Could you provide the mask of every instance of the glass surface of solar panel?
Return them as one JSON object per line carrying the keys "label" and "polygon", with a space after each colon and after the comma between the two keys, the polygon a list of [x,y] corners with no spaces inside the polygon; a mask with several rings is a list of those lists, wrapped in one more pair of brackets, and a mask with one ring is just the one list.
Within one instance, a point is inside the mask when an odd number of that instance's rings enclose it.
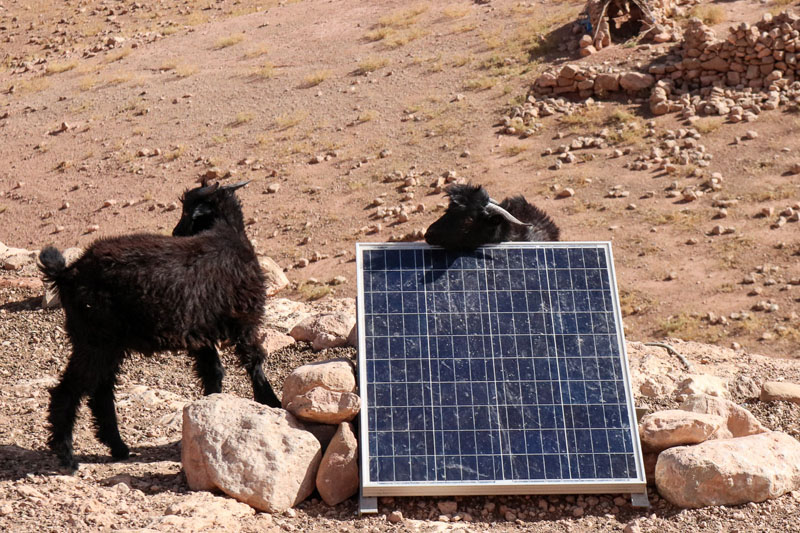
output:
{"label": "glass surface of solar panel", "polygon": [[608,481],[644,481],[620,323],[609,243],[512,244],[484,247],[470,253],[453,253],[423,245],[358,245],[359,280],[359,367],[362,392],[362,478],[365,485],[456,485],[490,483],[529,484],[573,483],[577,486]]}

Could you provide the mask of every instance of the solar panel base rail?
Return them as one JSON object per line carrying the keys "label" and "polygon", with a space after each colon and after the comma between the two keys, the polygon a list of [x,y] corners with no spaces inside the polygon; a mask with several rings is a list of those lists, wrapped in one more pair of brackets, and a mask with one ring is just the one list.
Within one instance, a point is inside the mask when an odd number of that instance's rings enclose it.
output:
{"label": "solar panel base rail", "polygon": [[358,368],[362,407],[360,415],[360,513],[377,512],[377,496],[397,496],[631,493],[633,506],[649,507],[642,455],[633,402],[610,242],[559,242],[555,243],[506,243],[481,247],[473,252],[454,253],[420,243],[357,243],[358,301]]}

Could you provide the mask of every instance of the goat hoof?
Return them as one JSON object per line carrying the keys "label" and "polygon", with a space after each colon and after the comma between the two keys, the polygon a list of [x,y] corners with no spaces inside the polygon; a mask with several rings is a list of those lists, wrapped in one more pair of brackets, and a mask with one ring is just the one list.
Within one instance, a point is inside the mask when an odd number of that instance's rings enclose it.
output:
{"label": "goat hoof", "polygon": [[126,459],[130,457],[130,451],[128,447],[124,444],[120,446],[116,446],[111,449],[111,454],[114,459],[118,460],[122,460]]}
{"label": "goat hoof", "polygon": [[60,457],[59,462],[61,469],[64,473],[68,475],[72,475],[76,473],[80,464],[72,457],[67,458],[65,457]]}

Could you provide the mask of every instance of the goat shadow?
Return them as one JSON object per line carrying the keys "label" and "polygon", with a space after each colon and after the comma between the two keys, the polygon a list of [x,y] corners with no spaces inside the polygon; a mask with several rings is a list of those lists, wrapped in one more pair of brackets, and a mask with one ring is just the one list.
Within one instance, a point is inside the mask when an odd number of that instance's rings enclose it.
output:
{"label": "goat shadow", "polygon": [[42,303],[42,295],[30,297],[20,300],[7,302],[0,305],[0,310],[3,310],[12,313],[35,310],[41,307]]}
{"label": "goat shadow", "polygon": [[[29,449],[13,444],[11,445],[0,445],[0,481],[14,481],[24,478],[28,475],[62,475],[68,473],[60,467],[57,458],[47,449]],[[118,461],[106,454],[75,454],[76,460],[82,464],[104,464],[117,462],[121,464],[130,463],[155,463],[165,461],[180,462],[180,440],[172,443],[162,445],[133,447],[131,457],[122,461]]]}

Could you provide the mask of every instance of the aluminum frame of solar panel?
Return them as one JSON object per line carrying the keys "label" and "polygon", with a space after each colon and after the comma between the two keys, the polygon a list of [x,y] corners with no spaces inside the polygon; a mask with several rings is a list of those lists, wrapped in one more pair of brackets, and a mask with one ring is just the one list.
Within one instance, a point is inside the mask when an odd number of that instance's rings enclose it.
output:
{"label": "aluminum frame of solar panel", "polygon": [[[362,408],[360,416],[362,498],[377,496],[647,492],[631,390],[611,247],[609,242],[560,243],[510,243],[486,246],[470,253],[452,253],[420,243],[357,243],[358,302],[358,361]],[[383,276],[373,271],[372,251],[382,255]],[[591,341],[593,351],[582,358],[582,347]],[[392,475],[385,475],[391,463]]]}

